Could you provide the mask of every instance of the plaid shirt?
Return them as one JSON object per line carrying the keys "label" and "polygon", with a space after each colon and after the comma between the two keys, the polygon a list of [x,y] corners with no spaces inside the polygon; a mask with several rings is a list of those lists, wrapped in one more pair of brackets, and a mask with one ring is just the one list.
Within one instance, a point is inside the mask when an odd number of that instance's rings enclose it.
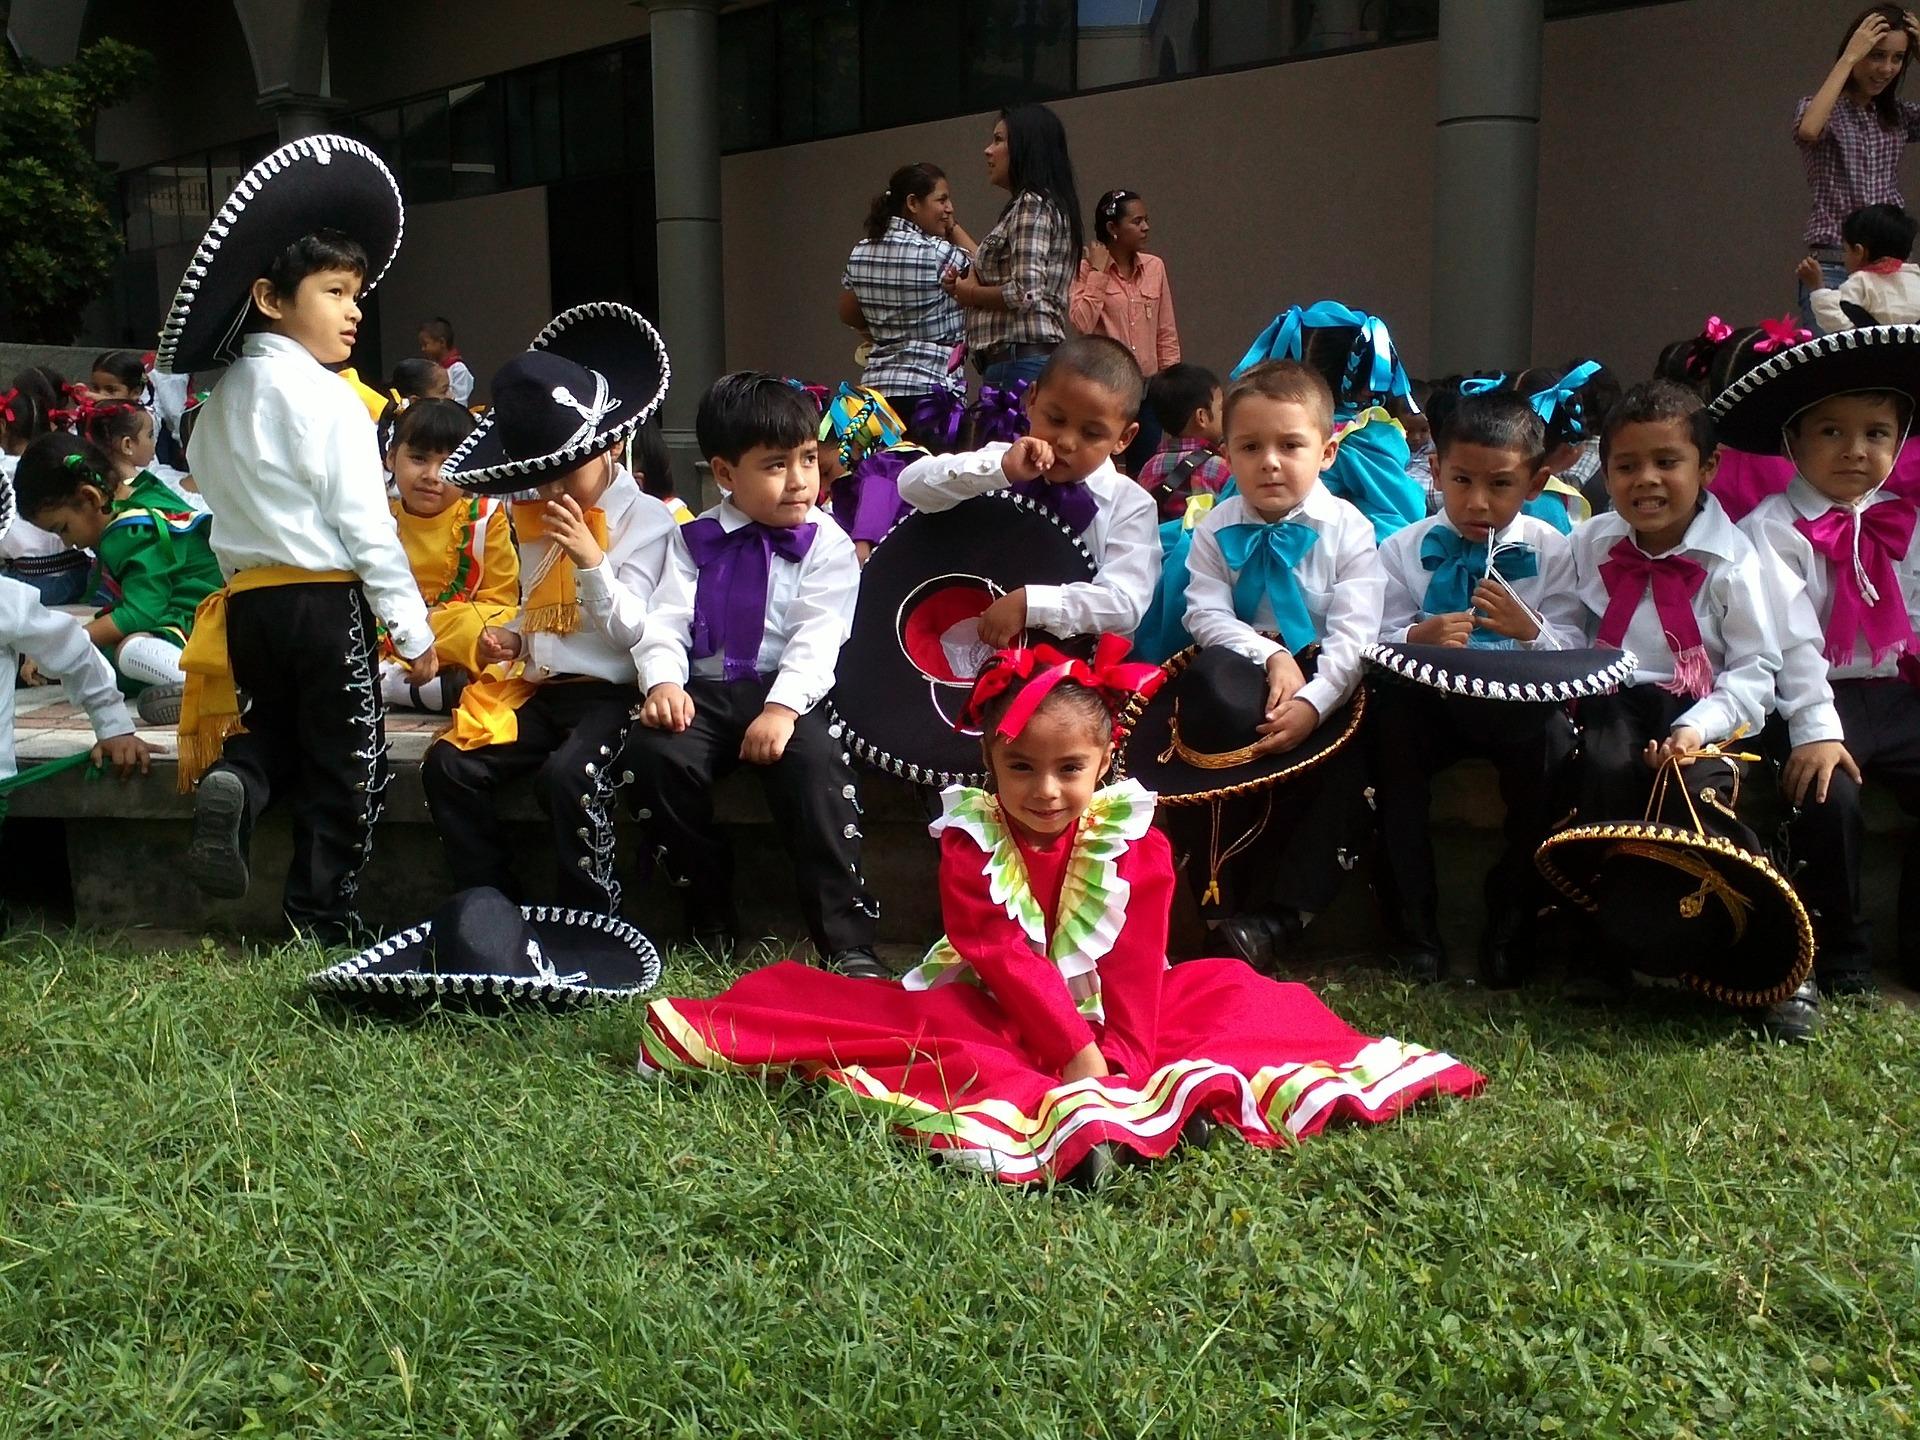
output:
{"label": "plaid shirt", "polygon": [[[1896,173],[1906,145],[1920,136],[1920,102],[1898,101],[1901,123],[1891,131],[1882,126],[1876,110],[1842,95],[1835,103],[1823,135],[1809,144],[1796,136],[1813,202],[1804,237],[1808,247],[1839,247],[1841,221],[1854,210],[1872,204],[1904,205]],[[1795,131],[1811,100],[1812,96],[1802,97],[1795,111]]]}
{"label": "plaid shirt", "polygon": [[974,276],[981,284],[1000,287],[1007,309],[969,309],[964,313],[968,349],[976,355],[1012,343],[1056,343],[1064,338],[1070,288],[1079,261],[1073,250],[1070,225],[1057,207],[1032,192],[1023,192],[1011,202],[1006,212],[980,242],[974,260]]}
{"label": "plaid shirt", "polygon": [[960,308],[939,284],[944,270],[967,261],[965,254],[947,240],[930,235],[903,218],[894,217],[880,241],[861,240],[849,256],[842,283],[858,300],[874,345],[862,376],[862,384],[885,395],[923,394],[945,388],[964,389],[964,374],[956,370],[950,380],[946,363],[963,330]]}
{"label": "plaid shirt", "polygon": [[[1215,452],[1213,443],[1201,437],[1183,438],[1169,437],[1141,468],[1138,483],[1149,492],[1162,485],[1187,457],[1199,451],[1208,455],[1191,473],[1184,487],[1188,492],[1218,494],[1232,475],[1227,462]],[[1185,513],[1187,497],[1171,495],[1161,500],[1159,508],[1162,519],[1177,519]]]}

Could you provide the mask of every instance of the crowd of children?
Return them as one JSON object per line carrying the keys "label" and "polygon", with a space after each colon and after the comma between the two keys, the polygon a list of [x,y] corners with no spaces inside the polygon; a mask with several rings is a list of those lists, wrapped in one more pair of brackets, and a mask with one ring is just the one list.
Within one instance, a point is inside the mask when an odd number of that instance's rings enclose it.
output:
{"label": "crowd of children", "polygon": [[[721,958],[739,938],[732,858],[712,812],[715,780],[746,764],[764,785],[820,966],[757,971],[716,1002],[655,1002],[642,1066],[784,1066],[827,1077],[1009,1179],[1064,1172],[1111,1140],[1153,1156],[1220,1119],[1259,1144],[1481,1081],[1449,1056],[1351,1033],[1302,990],[1269,983],[1368,847],[1392,963],[1419,981],[1448,975],[1430,800],[1436,775],[1466,757],[1492,762],[1505,815],[1502,855],[1484,876],[1481,977],[1512,985],[1532,973],[1550,900],[1569,912],[1568,991],[1604,1000],[1641,972],[1683,976],[1797,1038],[1817,1029],[1820,995],[1871,991],[1860,788],[1869,778],[1920,814],[1914,483],[1900,467],[1920,377],[1920,331],[1899,326],[1914,224],[1884,205],[1848,218],[1848,285],[1814,298],[1833,335],[1711,322],[1625,392],[1600,364],[1412,381],[1381,320],[1328,300],[1277,315],[1226,379],[1184,362],[1146,381],[1124,345],[1087,335],[1057,345],[1035,378],[943,416],[899,417],[878,393],[740,371],[705,392],[694,430],[722,498],[698,517],[676,498],[656,412],[671,382],[667,351],[645,318],[615,303],[568,310],[493,376],[478,423],[464,406],[474,383],[440,320],[373,403],[342,381],[365,294],[398,251],[402,219],[392,176],[356,141],[321,135],[288,145],[235,192],[190,268],[156,354],[162,376],[226,367],[211,395],[162,424],[140,357],[102,355],[84,395],[23,374],[0,403],[22,546],[10,551],[5,643],[81,697],[114,764],[147,765],[119,695],[180,726],[180,780],[196,792],[188,874],[215,897],[248,890],[252,827],[270,803],[291,799],[296,841],[282,902],[289,923],[329,945],[362,940],[357,896],[386,782],[385,706],[445,714],[422,777],[454,882],[611,924],[628,875],[655,867],[684,894],[691,936]],[[878,908],[862,873],[858,739],[828,702],[849,636],[877,625],[953,703],[926,713],[980,739],[985,788],[949,788],[936,821],[946,939],[899,985],[874,952]],[[524,775],[547,816],[556,877],[518,877],[495,792]],[[863,567],[919,534],[935,599],[863,607]],[[939,526],[990,505],[1006,537],[986,576],[940,574]],[[1219,959],[1164,970],[1168,924],[1181,871]],[[1786,850],[1761,842],[1742,792],[1777,769]],[[1022,560],[1039,534],[1070,539],[1080,578]],[[1136,476],[1120,468],[1148,408],[1164,438]],[[614,807],[623,801],[647,840],[644,859],[617,855]],[[44,607],[98,592],[103,608],[86,624]],[[191,438],[191,477],[155,457]],[[1899,950],[1920,957],[1920,918]]]}

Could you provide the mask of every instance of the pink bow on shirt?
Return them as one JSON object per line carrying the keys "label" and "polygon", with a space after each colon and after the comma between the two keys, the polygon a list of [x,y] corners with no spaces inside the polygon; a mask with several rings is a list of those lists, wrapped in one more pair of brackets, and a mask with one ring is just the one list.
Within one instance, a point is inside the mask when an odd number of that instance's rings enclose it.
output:
{"label": "pink bow on shirt", "polygon": [[1834,665],[1852,661],[1859,638],[1868,641],[1874,665],[1907,651],[1916,639],[1895,569],[1896,560],[1908,552],[1920,511],[1911,500],[1891,499],[1866,508],[1835,506],[1817,518],[1796,517],[1793,525],[1828,562],[1833,586],[1832,604],[1825,632],[1825,656]]}
{"label": "pink bow on shirt", "polygon": [[1657,615],[1674,659],[1674,677],[1659,687],[1675,694],[1703,698],[1713,690],[1713,676],[1692,604],[1708,573],[1701,564],[1680,555],[1648,556],[1629,537],[1621,538],[1598,569],[1608,593],[1608,604],[1596,633],[1600,645],[1619,648],[1641,600],[1651,587]]}

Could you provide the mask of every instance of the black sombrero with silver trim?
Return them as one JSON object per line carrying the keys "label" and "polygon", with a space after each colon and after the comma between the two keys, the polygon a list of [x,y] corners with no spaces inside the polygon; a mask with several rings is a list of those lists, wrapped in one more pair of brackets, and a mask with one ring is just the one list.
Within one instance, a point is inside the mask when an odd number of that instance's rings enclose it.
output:
{"label": "black sombrero with silver trim", "polygon": [[1784,430],[1794,417],[1816,403],[1837,395],[1862,391],[1892,391],[1920,398],[1920,326],[1905,324],[1848,329],[1798,344],[1762,359],[1729,383],[1712,402],[1710,409],[1719,441],[1756,455],[1784,452]]}
{"label": "black sombrero with silver trim", "polygon": [[1447,697],[1515,704],[1561,705],[1582,698],[1610,693],[1631,678],[1638,661],[1631,651],[1616,649],[1551,650],[1436,646],[1379,641],[1363,650],[1363,660],[1383,677],[1430,689]]}
{"label": "black sombrero with silver trim", "polygon": [[[1168,659],[1161,668],[1167,679],[1149,699],[1134,699],[1115,721],[1126,736],[1117,751],[1118,774],[1142,782],[1166,807],[1201,805],[1264,789],[1318,768],[1346,747],[1357,731],[1366,706],[1364,689],[1333,711],[1301,744],[1285,752],[1254,754],[1265,707],[1267,680],[1264,667],[1225,648],[1193,646]],[[1312,678],[1317,653],[1309,650],[1299,659],[1304,672]]]}
{"label": "black sombrero with silver trim", "polygon": [[185,271],[155,349],[155,367],[162,373],[183,374],[228,363],[237,356],[253,284],[290,244],[319,230],[338,230],[365,249],[368,267],[361,294],[371,293],[398,254],[404,227],[403,205],[395,178],[372,150],[358,141],[330,133],[299,138],[272,151],[243,176],[209,225]]}
{"label": "black sombrero with silver trim", "polygon": [[[997,489],[944,511],[911,513],[900,520],[874,548],[863,570],[851,632],[840,653],[829,709],[829,732],[867,763],[917,783],[939,786],[986,783],[979,734],[956,727],[976,675],[994,649],[978,639],[977,618],[998,596],[1027,584],[1072,584],[1092,579],[1098,568],[1086,547],[1051,510],[1010,491]],[[1071,653],[1091,654],[1090,644],[1060,640],[1036,629],[1015,644],[1052,643]]]}
{"label": "black sombrero with silver trim", "polygon": [[655,328],[636,310],[614,302],[592,302],[564,311],[543,328],[529,348],[496,371],[491,388],[492,404],[442,466],[445,480],[471,493],[493,495],[533,489],[547,476],[571,469],[625,441],[655,412],[667,394],[671,371],[667,352]]}
{"label": "black sombrero with silver trim", "polygon": [[598,1000],[624,1000],[640,996],[658,983],[661,962],[655,947],[636,927],[614,916],[559,907],[516,905],[499,890],[483,887],[457,892],[427,920],[387,938],[357,956],[309,976],[315,990],[351,995],[488,1005],[509,1002],[567,1006]]}

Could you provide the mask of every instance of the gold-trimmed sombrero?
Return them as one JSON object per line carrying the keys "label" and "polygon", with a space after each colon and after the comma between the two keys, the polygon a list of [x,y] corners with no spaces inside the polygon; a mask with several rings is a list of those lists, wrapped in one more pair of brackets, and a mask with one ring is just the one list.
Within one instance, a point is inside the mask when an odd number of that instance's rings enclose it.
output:
{"label": "gold-trimmed sombrero", "polygon": [[[1811,974],[1815,944],[1810,918],[1791,885],[1764,855],[1711,829],[1689,791],[1679,763],[1669,759],[1659,772],[1646,820],[1576,825],[1547,838],[1536,853],[1535,864],[1550,885],[1591,916],[1605,940],[1619,950],[1631,970],[1675,980],[1700,993],[1740,1009],[1766,1006],[1790,996]],[[1690,824],[1655,819],[1677,794]],[[1699,797],[1716,820],[1723,807],[1709,788]],[[1736,818],[1728,828],[1749,834]],[[1705,757],[1724,758],[1713,749]]]}
{"label": "gold-trimmed sombrero", "polygon": [[[1267,685],[1264,667],[1226,649],[1190,646],[1162,664],[1165,681],[1151,698],[1133,700],[1116,719],[1116,727],[1127,733],[1117,756],[1118,775],[1139,780],[1168,807],[1201,805],[1268,788],[1318,767],[1346,746],[1358,729],[1365,709],[1364,691],[1358,690],[1292,751],[1255,754]],[[1301,657],[1302,668],[1311,679],[1317,654],[1309,651]]]}

